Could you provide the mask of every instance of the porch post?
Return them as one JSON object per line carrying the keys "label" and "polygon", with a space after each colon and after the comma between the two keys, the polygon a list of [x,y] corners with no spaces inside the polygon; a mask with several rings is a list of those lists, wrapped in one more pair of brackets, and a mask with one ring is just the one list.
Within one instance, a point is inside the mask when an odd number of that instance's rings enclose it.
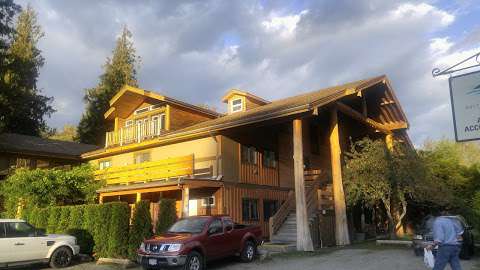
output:
{"label": "porch post", "polygon": [[386,145],[388,149],[388,150],[392,151],[393,149],[394,143],[393,134],[386,134],[385,139]]}
{"label": "porch post", "polygon": [[295,119],[293,122],[293,151],[294,167],[295,189],[296,206],[297,234],[297,244],[296,246],[298,251],[313,251],[313,245],[309,228],[305,194],[304,173],[303,153],[302,134],[302,119]]}
{"label": "porch post", "polygon": [[335,228],[336,244],[340,246],[349,245],[350,243],[347,220],[346,211],[345,195],[344,195],[341,165],[341,149],[339,139],[338,112],[335,106],[331,111],[331,118],[330,139],[329,137],[330,144],[331,168],[333,188],[335,215]]}
{"label": "porch post", "polygon": [[103,194],[100,193],[99,196],[99,204],[103,204]]}
{"label": "porch post", "polygon": [[183,206],[182,217],[188,217],[189,215],[189,187],[185,186],[182,189],[182,202]]}
{"label": "porch post", "polygon": [[137,203],[141,201],[141,194],[142,193],[138,192],[136,194],[136,201]]}

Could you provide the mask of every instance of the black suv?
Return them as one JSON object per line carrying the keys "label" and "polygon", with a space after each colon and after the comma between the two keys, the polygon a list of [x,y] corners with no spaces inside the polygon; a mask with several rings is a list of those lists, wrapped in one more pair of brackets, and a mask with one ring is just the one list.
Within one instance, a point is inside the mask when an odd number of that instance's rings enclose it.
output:
{"label": "black suv", "polygon": [[[423,256],[423,251],[424,247],[430,244],[433,244],[433,225],[435,218],[434,216],[428,216],[423,219],[421,226],[418,227],[414,236],[413,243],[414,252],[416,256]],[[460,259],[470,259],[474,252],[475,247],[474,244],[474,237],[472,231],[472,226],[468,225],[465,220],[462,216],[456,215],[458,216],[452,216],[452,218],[456,218],[464,228],[462,247],[460,255]]]}

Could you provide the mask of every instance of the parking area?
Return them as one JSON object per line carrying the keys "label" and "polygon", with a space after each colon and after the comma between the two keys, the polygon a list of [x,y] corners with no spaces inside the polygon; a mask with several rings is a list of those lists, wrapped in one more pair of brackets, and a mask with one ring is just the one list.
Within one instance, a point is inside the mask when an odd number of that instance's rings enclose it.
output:
{"label": "parking area", "polygon": [[[230,258],[208,264],[208,270],[265,270],[269,269],[284,270],[298,269],[307,270],[331,269],[340,270],[412,270],[427,269],[423,263],[423,257],[415,257],[411,249],[382,246],[376,246],[372,244],[365,244],[367,245],[354,246],[338,249],[325,249],[308,255],[296,253],[277,255],[264,261],[259,261],[249,264],[244,264],[239,262],[234,258]],[[118,269],[119,267],[107,265],[96,265],[93,263],[83,263],[67,268],[70,270],[105,270]],[[480,260],[476,257],[467,261],[462,261],[463,270],[480,270]],[[142,269],[138,266],[135,270]]]}

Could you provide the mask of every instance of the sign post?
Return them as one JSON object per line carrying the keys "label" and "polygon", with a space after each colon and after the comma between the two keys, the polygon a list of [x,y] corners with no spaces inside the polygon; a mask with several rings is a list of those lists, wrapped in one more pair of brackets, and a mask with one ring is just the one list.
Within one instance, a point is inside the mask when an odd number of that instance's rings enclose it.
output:
{"label": "sign post", "polygon": [[449,79],[450,93],[453,117],[456,140],[460,142],[480,139],[480,71],[469,73],[451,77]]}

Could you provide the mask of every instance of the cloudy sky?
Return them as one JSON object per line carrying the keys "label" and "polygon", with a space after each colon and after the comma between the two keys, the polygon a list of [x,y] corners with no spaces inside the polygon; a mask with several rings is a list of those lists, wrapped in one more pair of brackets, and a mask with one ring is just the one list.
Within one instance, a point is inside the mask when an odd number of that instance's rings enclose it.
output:
{"label": "cloudy sky", "polygon": [[[236,87],[250,91],[264,98],[272,100],[358,79],[385,74],[390,78],[411,123],[409,134],[416,145],[421,145],[426,138],[453,137],[453,132],[447,78],[432,78],[431,70],[436,67],[444,67],[480,51],[480,0],[411,1],[371,0],[278,1],[256,0],[222,1],[107,1],[87,0],[67,1],[44,0],[31,2],[46,35],[39,45],[47,62],[42,70],[39,85],[45,94],[55,98],[54,105],[57,111],[48,122],[51,126],[59,128],[66,124],[77,124],[84,109],[82,99],[85,89],[96,85],[105,60],[110,54],[122,26],[126,24],[133,34],[133,40],[138,54],[142,59],[138,77],[140,86],[195,104],[206,104],[225,110],[219,99],[229,88]],[[23,7],[29,2],[17,0]]]}

